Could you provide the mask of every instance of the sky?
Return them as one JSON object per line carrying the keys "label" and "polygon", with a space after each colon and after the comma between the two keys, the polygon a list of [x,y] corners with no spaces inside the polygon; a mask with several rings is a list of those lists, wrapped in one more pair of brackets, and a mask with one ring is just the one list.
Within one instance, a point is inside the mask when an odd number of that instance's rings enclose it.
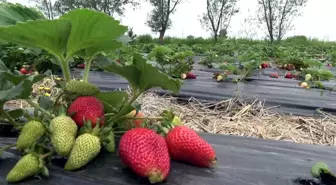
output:
{"label": "sky", "polygon": [[[304,35],[310,38],[316,38],[323,40],[336,41],[336,22],[335,24],[336,12],[334,10],[336,6],[336,0],[308,0],[307,6],[302,9],[302,16],[294,20],[293,22],[295,29],[287,34],[286,36],[300,35]],[[184,3],[178,5],[175,13],[171,17],[173,24],[171,29],[166,32],[166,36],[185,37],[189,35],[192,35],[196,37],[210,37],[211,33],[206,31],[201,25],[198,18],[206,11],[206,0],[184,0]],[[144,34],[150,34],[157,37],[159,35],[151,32],[150,28],[145,25],[148,13],[153,9],[149,3],[142,3],[141,6],[134,10],[133,8],[128,8],[123,17],[115,17],[120,20],[122,24],[133,28],[134,32],[139,35]],[[229,28],[229,36],[234,37],[241,37],[246,35],[240,31],[245,30],[243,24],[244,19],[256,11],[257,0],[240,0],[237,5],[240,9],[240,12],[232,18],[230,27]],[[248,25],[249,31],[256,31],[257,35],[255,38],[262,38],[264,35],[264,31]],[[9,2],[18,3],[29,6],[28,0],[8,0]]]}

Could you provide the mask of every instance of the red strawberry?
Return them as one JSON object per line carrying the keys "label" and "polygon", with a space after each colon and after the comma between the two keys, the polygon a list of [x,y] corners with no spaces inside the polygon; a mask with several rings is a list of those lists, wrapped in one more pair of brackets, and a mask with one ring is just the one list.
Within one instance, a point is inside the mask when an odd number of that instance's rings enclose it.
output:
{"label": "red strawberry", "polygon": [[186,79],[196,79],[196,77],[192,72],[188,72],[187,74],[186,72]]}
{"label": "red strawberry", "polygon": [[166,139],[170,155],[174,160],[181,161],[201,167],[213,167],[216,163],[216,156],[215,152],[210,144],[208,143],[195,132],[191,129],[185,126],[177,126],[168,132]]}
{"label": "red strawberry", "polygon": [[80,64],[76,66],[79,68],[85,68],[85,64]]}
{"label": "red strawberry", "polygon": [[27,72],[28,72],[26,68],[21,68],[20,71],[22,74],[27,74]]}
{"label": "red strawberry", "polygon": [[144,128],[135,128],[126,132],[121,138],[119,145],[119,152],[122,162],[132,170],[138,175],[142,177],[147,177],[151,183],[156,183],[164,181],[167,177],[169,173],[170,169],[170,159],[166,142],[162,136],[157,134],[156,132],[150,129]]}
{"label": "red strawberry", "polygon": [[79,97],[74,101],[72,102],[68,109],[68,113],[78,126],[83,126],[84,124],[84,120],[87,121],[91,121],[92,127],[96,127],[95,126],[99,118],[100,120],[100,125],[104,125],[104,109],[103,105],[98,99],[93,96],[81,96],[83,97]]}
{"label": "red strawberry", "polygon": [[278,78],[279,76],[277,72],[272,72],[274,73],[271,73],[270,77],[273,78]]}
{"label": "red strawberry", "polygon": [[268,68],[269,66],[269,64],[265,62],[261,64],[261,67],[264,68]]}
{"label": "red strawberry", "polygon": [[293,74],[291,72],[287,72],[285,76],[285,78],[293,79],[291,78],[293,78]]}

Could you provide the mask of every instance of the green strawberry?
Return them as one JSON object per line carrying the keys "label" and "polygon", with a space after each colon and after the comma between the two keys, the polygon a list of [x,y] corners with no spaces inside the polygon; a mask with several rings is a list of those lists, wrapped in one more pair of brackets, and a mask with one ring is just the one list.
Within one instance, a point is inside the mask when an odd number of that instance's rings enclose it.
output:
{"label": "green strawberry", "polygon": [[40,163],[39,157],[33,154],[27,154],[21,158],[11,170],[8,174],[6,178],[7,181],[13,183],[13,182],[17,182],[25,179],[25,178],[33,176],[39,173],[42,165]]}
{"label": "green strawberry", "polygon": [[115,152],[115,147],[116,149],[115,142],[115,137],[113,132],[110,133],[110,134],[105,137],[105,140],[107,140],[102,143],[104,147],[107,151],[111,153]]}
{"label": "green strawberry", "polygon": [[74,80],[70,80],[72,81],[67,82],[65,86],[65,91],[66,93],[70,93],[76,95],[77,97],[80,96],[92,96],[97,95],[100,91],[100,89],[94,85],[90,83],[82,81]]}
{"label": "green strawberry", "polygon": [[67,170],[75,170],[80,168],[86,165],[93,159],[98,155],[101,149],[101,145],[99,137],[96,136],[88,133],[85,133],[85,134],[78,136],[72,149],[67,162],[66,163],[64,169]]}
{"label": "green strawberry", "polygon": [[60,156],[67,157],[70,153],[73,146],[75,142],[76,137],[78,128],[75,122],[69,117],[64,115],[60,115],[51,120],[49,128],[50,128],[52,145],[54,146],[55,150]]}
{"label": "green strawberry", "polygon": [[46,133],[46,129],[42,123],[38,121],[28,121],[23,127],[17,140],[16,147],[18,150],[22,151],[31,146],[40,138]]}

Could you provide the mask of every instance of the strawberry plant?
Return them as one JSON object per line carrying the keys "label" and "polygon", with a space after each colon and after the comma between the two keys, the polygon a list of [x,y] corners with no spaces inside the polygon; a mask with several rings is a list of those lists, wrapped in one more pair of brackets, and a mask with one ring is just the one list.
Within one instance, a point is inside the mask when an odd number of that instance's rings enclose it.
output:
{"label": "strawberry plant", "polygon": [[[114,61],[103,62],[106,53],[112,52],[121,47],[127,27],[119,24],[117,20],[105,14],[86,9],[76,9],[54,20],[37,20],[17,23],[11,26],[0,27],[0,39],[11,43],[29,47],[39,48],[49,53],[62,69],[63,80],[57,80],[57,86],[62,92],[56,99],[46,96],[40,96],[36,102],[31,98],[33,84],[47,77],[46,75],[36,74],[28,76],[13,73],[0,61],[0,117],[10,123],[19,133],[17,143],[0,148],[0,155],[7,149],[14,147],[21,153],[22,157],[9,172],[6,178],[7,182],[18,182],[35,175],[49,176],[48,167],[54,156],[62,157],[68,159],[63,169],[69,171],[85,167],[101,152],[116,152],[115,135],[121,135],[119,155],[122,161],[139,176],[148,178],[151,183],[163,182],[168,176],[170,169],[170,156],[174,155],[175,159],[180,160],[183,154],[171,153],[165,140],[165,134],[173,132],[174,126],[181,125],[181,120],[170,111],[164,111],[160,117],[147,117],[139,113],[142,107],[135,103],[138,97],[149,89],[158,87],[177,94],[181,88],[182,82],[178,79],[171,78],[150,64],[138,53],[133,53],[132,62],[128,65],[122,65]],[[216,162],[215,153],[210,145],[192,130],[183,129],[169,136],[170,140],[169,147],[181,148],[193,157],[188,163],[205,167],[212,167]],[[119,75],[126,79],[129,83],[131,94],[121,91],[103,92],[97,87],[88,81],[93,60],[98,60],[97,65],[105,71]],[[82,57],[85,62],[84,73],[80,80],[71,78],[70,64],[73,57]],[[19,99],[26,101],[32,108],[9,110],[4,110],[4,104],[8,101]],[[132,129],[124,126],[131,122],[138,128]],[[197,157],[201,150],[205,150],[204,158]],[[179,60],[185,54],[178,54],[174,57]],[[193,147],[189,150],[183,147],[188,145]]]}
{"label": "strawberry plant", "polygon": [[194,62],[192,58],[191,57],[195,54],[191,51],[174,52],[171,48],[164,46],[158,46],[148,54],[148,58],[154,60],[154,64],[158,69],[167,74],[171,76],[176,78],[180,78],[180,75],[183,74],[190,72],[192,70],[192,66]]}

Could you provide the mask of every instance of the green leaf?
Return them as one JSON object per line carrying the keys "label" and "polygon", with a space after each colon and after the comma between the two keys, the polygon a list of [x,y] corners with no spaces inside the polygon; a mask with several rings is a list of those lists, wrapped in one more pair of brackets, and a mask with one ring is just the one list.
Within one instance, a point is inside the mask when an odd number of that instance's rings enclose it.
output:
{"label": "green leaf", "polygon": [[53,108],[54,102],[55,101],[52,101],[50,97],[44,96],[40,96],[38,99],[38,103],[40,107],[46,110],[51,110]]}
{"label": "green leaf", "polygon": [[319,163],[314,164],[311,170],[311,173],[313,177],[319,178],[320,176],[321,170],[329,171],[330,173],[330,169],[329,167],[326,163],[322,162],[317,162]]}
{"label": "green leaf", "polygon": [[8,69],[1,59],[0,60],[0,71],[8,71]]}
{"label": "green leaf", "polygon": [[128,27],[120,25],[118,21],[107,15],[107,14],[86,9],[76,9],[62,16],[60,19],[67,20],[71,21],[72,27],[71,31],[67,45],[67,52],[69,57],[81,50],[89,48],[90,52],[88,53],[96,53],[100,51],[104,51],[110,48],[103,48],[99,45],[103,45],[109,47],[107,43],[115,40],[125,33]]}
{"label": "green leaf", "polygon": [[30,94],[31,94],[32,90],[33,83],[32,82],[28,80],[25,80],[13,88],[6,90],[4,90],[0,91],[0,106],[1,106],[7,101],[15,99],[25,99],[29,98]]}
{"label": "green leaf", "polygon": [[122,45],[122,43],[120,43],[114,40],[109,40],[104,42],[103,42],[100,44],[86,49],[86,53],[85,51],[86,56],[94,56],[98,54],[99,52],[110,51],[114,50],[121,47]]}
{"label": "green leaf", "polygon": [[12,118],[17,119],[23,116],[24,113],[22,109],[13,109],[15,110],[10,110],[6,112],[12,117]]}
{"label": "green leaf", "polygon": [[66,47],[68,37],[70,33],[71,28],[71,24],[68,20],[60,19],[58,20],[42,20],[30,21],[23,23],[18,23],[13,26],[4,27],[0,27],[0,39],[13,43],[29,47],[37,47],[45,50],[59,57],[62,57]]}
{"label": "green leaf", "polygon": [[134,54],[133,59],[133,64],[128,66],[122,66],[114,62],[108,66],[102,67],[106,71],[115,73],[127,79],[131,86],[133,90],[138,90],[142,92],[155,87],[159,87],[165,90],[169,90],[176,94],[179,93],[182,83],[179,79],[174,79],[163,73],[154,67],[150,64],[146,63],[145,59],[139,54]]}
{"label": "green leaf", "polygon": [[45,166],[43,166],[41,170],[41,174],[46,177],[49,177],[49,171],[47,167]]}
{"label": "green leaf", "polygon": [[42,75],[42,74],[26,76],[27,75],[15,75],[11,73],[7,72],[0,72],[0,78],[3,77],[4,77],[4,79],[8,81],[14,83],[12,84],[17,85],[22,82],[22,80],[26,79],[32,82],[33,83],[35,83],[43,79],[46,75]]}
{"label": "green leaf", "polygon": [[128,101],[128,95],[126,92],[120,91],[114,91],[112,92],[101,92],[97,95],[95,96],[103,103],[104,107],[105,113],[115,113],[120,111],[123,105],[125,105]]}
{"label": "green leaf", "polygon": [[0,26],[7,26],[14,25],[18,22],[25,22],[29,20],[46,19],[46,17],[40,12],[35,9],[26,7],[21,5],[22,4],[3,3],[1,4],[0,5]]}

